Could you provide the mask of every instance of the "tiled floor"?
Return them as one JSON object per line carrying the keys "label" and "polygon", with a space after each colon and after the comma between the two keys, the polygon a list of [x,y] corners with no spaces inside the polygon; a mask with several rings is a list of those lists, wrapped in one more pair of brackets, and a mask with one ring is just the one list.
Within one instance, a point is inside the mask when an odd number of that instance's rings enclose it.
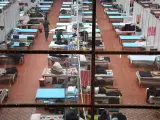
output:
{"label": "tiled floor", "polygon": [[[17,82],[10,87],[11,86],[5,85],[0,85],[0,88],[10,88],[9,97],[9,98],[8,102],[15,103],[27,103],[34,102],[37,88],[39,88],[39,84],[38,80],[41,76],[42,72],[45,67],[48,67],[47,56],[46,54],[26,54],[25,57],[25,62],[22,66],[20,65],[17,66],[19,73],[18,77]],[[126,55],[125,56],[115,55],[109,55],[111,59],[111,63],[109,68],[113,70],[114,74],[115,80],[114,86],[120,88],[122,91],[123,96],[122,97],[122,102],[125,104],[144,104],[145,102],[145,89],[138,86],[135,73],[138,70],[145,70],[143,69],[131,68],[129,65],[129,61]],[[105,15],[102,7],[99,1],[97,0],[97,18],[99,27],[101,31],[103,42],[104,40],[106,50],[121,50],[121,46],[118,41],[106,15]],[[17,109],[11,108],[13,109],[1,109],[0,112],[0,119],[3,120],[28,120],[28,119],[31,114],[36,112],[37,111],[33,108]],[[128,110],[124,109],[126,110],[122,110],[127,116],[129,119],[127,120],[159,120],[160,118],[157,118],[159,112],[155,112],[154,110]],[[58,22],[58,16],[61,5],[63,1],[59,0],[55,0],[53,7],[49,15],[49,20],[51,24],[50,29],[54,28],[56,23]],[[47,50],[49,44],[51,40],[52,42],[52,34],[50,34],[49,40],[45,41],[44,37],[44,33],[39,33],[34,45],[33,45],[32,49],[36,49]],[[5,66],[9,68],[9,65]]]}

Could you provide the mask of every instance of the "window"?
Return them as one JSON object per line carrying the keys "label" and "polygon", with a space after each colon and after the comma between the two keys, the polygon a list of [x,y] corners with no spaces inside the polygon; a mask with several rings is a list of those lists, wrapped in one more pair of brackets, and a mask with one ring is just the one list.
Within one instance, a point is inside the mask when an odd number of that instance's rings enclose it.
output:
{"label": "window", "polygon": [[[134,48],[131,52],[126,46],[126,50],[121,49],[122,45],[123,47],[127,44],[122,43],[121,39],[126,40],[126,36],[120,37],[111,30],[113,29],[109,20],[104,13],[109,14],[117,14],[106,12],[110,9],[111,4],[102,4],[98,1],[91,1],[83,2],[83,5],[79,5],[79,11],[74,4],[71,6],[63,2],[62,8],[61,8],[59,20],[70,19],[79,24],[68,25],[70,23],[64,22],[58,22],[54,25],[58,28],[50,30],[39,28],[39,32],[36,28],[35,34],[28,37],[25,36],[28,44],[17,44],[17,41],[23,40],[22,34],[23,30],[17,29],[13,32],[19,33],[10,37],[15,40],[14,44],[7,44],[6,48],[12,48],[12,51],[4,50],[0,52],[4,54],[0,58],[1,61],[2,59],[1,82],[6,84],[1,86],[0,97],[2,103],[7,98],[6,104],[2,104],[2,111],[3,115],[0,118],[5,119],[9,119],[10,115],[9,112],[16,115],[15,111],[20,111],[20,114],[29,117],[32,113],[53,114],[53,113],[60,114],[64,114],[69,111],[76,111],[80,116],[80,110],[85,113],[84,117],[89,120],[90,116],[93,120],[94,114],[97,120],[97,114],[100,115],[105,108],[110,109],[110,113],[119,111],[126,115],[131,120],[136,113],[135,120],[143,116],[142,114],[146,114],[146,119],[152,119],[147,116],[153,116],[153,111],[159,114],[159,112],[154,109],[160,106],[146,105],[146,93],[151,92],[152,96],[147,96],[147,102],[153,103],[157,102],[159,98],[157,94],[153,94],[153,92],[146,88],[160,85],[157,79],[159,76],[159,53],[152,51],[147,52],[143,51],[138,51],[139,48]],[[67,30],[66,25],[74,29],[74,34],[70,37]],[[62,118],[62,116],[44,116],[40,116],[45,119],[45,117],[58,117]],[[134,55],[146,55],[136,59]],[[39,3],[40,6],[48,3],[44,1]],[[60,1],[55,1],[56,6],[60,5]],[[83,30],[77,33],[77,28],[81,28]],[[68,9],[74,10],[71,13],[67,13]],[[73,17],[69,16],[62,14],[73,14]],[[42,7],[39,7],[44,11],[49,11]],[[52,21],[50,17],[49,22],[57,20],[53,19]],[[54,16],[51,12],[48,16]],[[114,22],[113,27],[118,26]],[[104,9],[102,9],[106,6],[110,7]],[[140,108],[145,110],[141,112]],[[52,39],[57,40],[56,43]],[[136,118],[137,114],[138,110],[138,118]],[[157,120],[154,116],[153,120]],[[118,8],[122,11],[123,8]],[[138,41],[133,44],[138,44]],[[134,114],[128,112],[129,110]],[[65,41],[61,41],[62,38]]]}

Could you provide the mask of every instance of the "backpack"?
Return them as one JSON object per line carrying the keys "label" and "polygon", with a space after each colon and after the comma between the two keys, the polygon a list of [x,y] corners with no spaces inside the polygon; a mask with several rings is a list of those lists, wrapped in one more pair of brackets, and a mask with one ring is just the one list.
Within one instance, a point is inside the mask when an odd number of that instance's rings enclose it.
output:
{"label": "backpack", "polygon": [[67,11],[63,9],[59,12],[62,14],[67,14]]}

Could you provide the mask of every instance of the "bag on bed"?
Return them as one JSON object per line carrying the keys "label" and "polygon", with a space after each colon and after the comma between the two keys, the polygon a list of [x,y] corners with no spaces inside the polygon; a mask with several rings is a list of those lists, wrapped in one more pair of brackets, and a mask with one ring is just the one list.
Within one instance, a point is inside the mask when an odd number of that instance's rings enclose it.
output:
{"label": "bag on bed", "polygon": [[59,12],[64,15],[67,14],[67,11],[63,9]]}
{"label": "bag on bed", "polygon": [[6,74],[14,74],[18,72],[18,71],[16,67],[12,67],[10,68],[6,68]]}
{"label": "bag on bed", "polygon": [[55,62],[51,69],[51,73],[56,74],[63,74],[63,69],[59,62]]}

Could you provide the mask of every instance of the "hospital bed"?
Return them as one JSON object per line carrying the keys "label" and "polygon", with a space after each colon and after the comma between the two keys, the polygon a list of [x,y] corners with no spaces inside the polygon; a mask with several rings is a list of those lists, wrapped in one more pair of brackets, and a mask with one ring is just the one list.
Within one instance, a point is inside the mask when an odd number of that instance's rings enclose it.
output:
{"label": "hospital bed", "polygon": [[[104,42],[103,42],[100,40],[98,40],[94,41],[98,43],[95,43],[96,51],[103,51],[105,49]],[[92,50],[92,44],[89,40],[89,42],[83,42],[83,44],[87,46],[87,50]]]}
{"label": "hospital bed", "polygon": [[[0,54],[0,62],[1,64],[5,64],[14,63],[18,61],[14,61],[11,57],[8,57],[8,56],[4,54]],[[18,62],[21,66],[22,65],[24,61],[24,56],[22,56]]]}
{"label": "hospital bed", "polygon": [[69,8],[71,9],[71,5],[66,4],[62,4],[62,8],[61,6],[62,9]]}
{"label": "hospital bed", "polygon": [[18,42],[12,42],[12,43],[9,49],[18,50],[28,50],[31,45],[31,43],[29,42],[22,42],[24,43]]}
{"label": "hospital bed", "polygon": [[15,82],[17,79],[18,72],[17,72],[13,74],[2,74],[5,70],[5,68],[0,68],[0,84],[10,84],[10,85],[14,83],[15,83]]}
{"label": "hospital bed", "polygon": [[15,33],[28,34],[35,35],[35,37],[36,37],[38,33],[38,29],[25,29],[15,28],[13,31],[13,35]]}
{"label": "hospital bed", "polygon": [[[63,59],[59,57],[52,56],[48,55],[48,66],[53,66],[53,60],[55,62],[59,62],[60,64],[64,66],[64,61],[66,60],[70,62],[70,63],[74,65],[78,64],[78,56],[77,55],[75,56],[69,54],[68,57],[63,57]],[[84,55],[79,55],[80,57],[80,61],[81,65],[85,65],[87,62],[86,56]]]}
{"label": "hospital bed", "polygon": [[141,86],[146,87],[160,87],[160,72],[158,71],[137,71],[136,74],[137,80],[140,87],[143,87]]}
{"label": "hospital bed", "polygon": [[123,22],[123,19],[127,17],[128,16],[109,16],[110,23],[111,22]]}
{"label": "hospital bed", "polygon": [[[95,59],[96,61],[95,65],[98,65],[103,68],[108,69],[109,68],[110,58],[108,57],[101,56],[97,59]],[[90,62],[90,61],[89,60],[89,62]]]}
{"label": "hospital bed", "polygon": [[47,7],[40,7],[40,10],[46,13],[48,13],[49,12],[51,8]]}
{"label": "hospital bed", "polygon": [[[152,104],[160,104],[160,96],[156,96],[150,95],[149,98],[149,103]],[[147,92],[149,88],[147,88],[146,90],[146,94]]]}
{"label": "hospital bed", "polygon": [[102,6],[105,8],[112,8],[114,6],[111,4],[106,4],[102,3]]}
{"label": "hospital bed", "polygon": [[[12,34],[11,36],[11,40],[17,42],[15,41],[20,42],[30,42],[32,44],[34,42],[35,36],[33,35],[25,35],[19,34],[21,35],[16,35]],[[19,38],[15,38],[14,36],[18,37]]]}
{"label": "hospital bed", "polygon": [[119,10],[120,9],[108,8],[104,8],[104,12],[106,13],[107,12],[118,12]]}
{"label": "hospital bed", "polygon": [[106,96],[106,94],[97,94],[98,95],[95,95],[94,99],[96,100],[94,101],[100,103],[105,104],[120,104],[121,102],[121,97],[119,96]]}
{"label": "hospital bed", "polygon": [[[72,16],[59,16],[59,21],[63,20],[64,21],[70,21],[72,18]],[[87,21],[91,21],[92,20],[92,16],[83,16],[83,19]]]}
{"label": "hospital bed", "polygon": [[123,31],[119,29],[115,29],[116,35],[118,37],[120,35],[126,36],[135,34],[135,31]]}
{"label": "hospital bed", "polygon": [[120,35],[119,37],[120,43],[127,42],[133,42],[140,41],[142,39],[141,36],[135,36],[137,35],[131,36],[126,35],[124,36],[125,35]]}
{"label": "hospital bed", "polygon": [[[63,26],[72,25],[72,23],[56,23],[57,28],[58,27]],[[83,23],[84,26],[92,26],[92,23]],[[96,23],[96,27],[98,27],[98,23]]]}
{"label": "hospital bed", "polygon": [[53,1],[43,1],[42,3],[42,1],[38,4],[43,5],[52,5],[53,3]]}
{"label": "hospital bed", "polygon": [[92,11],[82,11],[82,14],[86,16],[86,15],[89,16],[87,15],[92,15]]}
{"label": "hospital bed", "polygon": [[[47,77],[57,78],[58,77],[64,77],[68,78],[69,77],[77,77],[78,75],[77,69],[75,68],[63,69],[63,74],[55,74],[51,73],[51,68],[44,68],[43,73],[42,71],[42,76],[46,78]],[[74,75],[73,73],[74,71]]]}
{"label": "hospital bed", "polygon": [[117,11],[118,12],[104,12],[109,16],[119,16],[123,13],[121,13]]}
{"label": "hospital bed", "polygon": [[55,41],[51,41],[50,45],[49,43],[49,48],[52,50],[65,50],[66,46],[67,47],[69,46],[65,44],[57,45],[59,44],[55,44]]}
{"label": "hospital bed", "polygon": [[63,2],[64,5],[72,5],[74,3],[72,2]]}
{"label": "hospital bed", "polygon": [[70,93],[67,92],[67,88],[65,91],[65,88],[46,88],[42,89],[44,88],[39,88],[36,93],[35,102],[41,104],[39,103],[48,104],[56,104],[56,100],[58,99],[59,100],[64,100],[62,101],[66,100],[71,102],[75,101],[76,103],[78,100],[78,90],[77,88],[74,92]]}
{"label": "hospital bed", "polygon": [[113,85],[114,80],[113,71],[111,70],[106,70],[106,73],[108,74],[95,74],[95,78],[100,77],[104,78],[103,79],[107,84],[108,85]]}
{"label": "hospital bed", "polygon": [[135,51],[144,50],[146,49],[146,42],[143,43],[145,44],[141,44],[141,42],[137,42],[133,43],[129,42],[123,42],[122,45],[122,49],[125,50],[135,50],[133,51],[137,50]]}
{"label": "hospital bed", "polygon": [[[65,34],[65,31],[63,36],[60,37],[63,39],[72,39],[73,38],[71,34],[71,33],[70,31],[70,35]],[[100,33],[96,33],[96,40],[101,40],[101,34]],[[92,39],[92,34],[90,32],[88,35],[88,39]],[[57,39],[56,35],[53,35],[53,39],[56,40],[57,40]]]}
{"label": "hospital bed", "polygon": [[137,66],[143,66],[144,68],[144,65],[147,66],[145,65],[149,66],[148,65],[153,67],[154,63],[155,60],[157,56],[160,56],[158,55],[128,55],[129,61],[132,67],[134,65],[135,66],[139,65]]}
{"label": "hospital bed", "polygon": [[5,1],[0,1],[0,4],[9,4],[11,2]]}
{"label": "hospital bed", "polygon": [[38,5],[39,8],[51,8],[51,5]]}

